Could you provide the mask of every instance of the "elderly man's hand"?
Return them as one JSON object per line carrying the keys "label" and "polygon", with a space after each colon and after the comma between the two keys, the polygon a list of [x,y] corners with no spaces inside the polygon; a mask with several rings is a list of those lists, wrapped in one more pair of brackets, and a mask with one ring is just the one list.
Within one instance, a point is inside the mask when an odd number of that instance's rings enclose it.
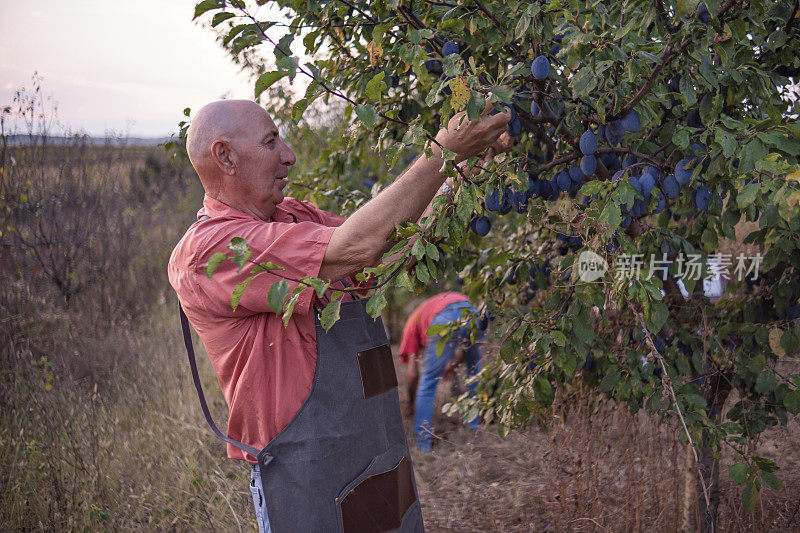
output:
{"label": "elderly man's hand", "polygon": [[[440,130],[436,137],[436,141],[446,148],[456,153],[456,162],[460,162],[472,156],[480,154],[490,146],[494,152],[491,156],[509,149],[513,142],[508,135],[501,139],[501,135],[506,131],[511,114],[505,109],[501,112],[490,116],[490,112],[494,109],[488,98],[480,120],[469,121],[466,117],[464,112],[460,112],[450,119],[447,129]],[[434,153],[439,154],[438,146],[434,146]]]}

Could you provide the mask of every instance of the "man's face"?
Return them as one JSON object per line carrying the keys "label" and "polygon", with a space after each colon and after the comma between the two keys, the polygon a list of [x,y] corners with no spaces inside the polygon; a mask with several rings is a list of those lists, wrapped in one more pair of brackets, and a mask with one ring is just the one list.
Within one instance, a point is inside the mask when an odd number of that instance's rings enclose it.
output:
{"label": "man's face", "polygon": [[247,184],[244,193],[249,196],[248,200],[259,207],[264,214],[269,215],[274,211],[274,206],[283,201],[283,194],[289,167],[295,164],[296,160],[294,153],[280,138],[277,128],[265,110],[261,111],[249,126],[240,143],[241,156],[240,167],[237,171],[237,176]]}

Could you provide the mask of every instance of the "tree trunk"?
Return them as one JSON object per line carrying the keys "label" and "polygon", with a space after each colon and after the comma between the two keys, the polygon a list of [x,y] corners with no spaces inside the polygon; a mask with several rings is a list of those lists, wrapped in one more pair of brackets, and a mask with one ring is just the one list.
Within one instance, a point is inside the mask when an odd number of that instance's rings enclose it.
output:
{"label": "tree trunk", "polygon": [[[709,440],[708,432],[704,431],[702,436],[700,463],[699,467],[701,475],[698,480],[698,488],[699,530],[703,533],[712,533],[716,532],[717,514],[719,503],[719,459],[715,456]],[[720,372],[718,371],[709,376],[709,387],[704,394],[707,406],[706,411],[712,422],[717,423],[721,417],[724,404],[731,389],[730,381]],[[706,503],[706,495],[703,490],[704,486],[710,502]]]}

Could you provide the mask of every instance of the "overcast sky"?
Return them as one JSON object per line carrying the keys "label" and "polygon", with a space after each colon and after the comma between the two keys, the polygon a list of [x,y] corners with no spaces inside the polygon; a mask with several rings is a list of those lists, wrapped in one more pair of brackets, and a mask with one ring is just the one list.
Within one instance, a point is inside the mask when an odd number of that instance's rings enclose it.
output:
{"label": "overcast sky", "polygon": [[[59,119],[74,131],[83,131],[91,135],[102,135],[110,131],[143,137],[167,136],[175,132],[185,107],[197,108],[224,95],[233,98],[252,98],[253,87],[217,43],[211,30],[192,21],[194,0],[38,0],[29,4],[18,0],[0,0],[0,106],[11,104],[15,89],[29,84],[35,70],[42,78],[43,91],[57,100]],[[262,7],[259,16],[266,17],[268,7]]]}

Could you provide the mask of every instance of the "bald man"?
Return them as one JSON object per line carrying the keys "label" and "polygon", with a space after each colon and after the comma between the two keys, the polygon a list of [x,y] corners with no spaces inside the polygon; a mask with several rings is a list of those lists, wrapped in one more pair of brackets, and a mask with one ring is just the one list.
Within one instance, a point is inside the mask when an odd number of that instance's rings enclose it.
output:
{"label": "bald man", "polygon": [[[382,323],[366,314],[364,300],[346,297],[340,311],[340,320],[326,332],[319,324],[319,310],[329,301],[308,288],[301,292],[287,325],[269,308],[266,295],[274,282],[285,278],[292,288],[306,275],[333,281],[330,290],[347,290],[352,275],[378,262],[391,245],[388,239],[397,223],[418,220],[443,184],[441,150],[436,146],[433,157],[420,156],[386,189],[346,219],[284,195],[289,168],[297,162],[268,113],[253,101],[225,100],[206,105],[194,116],[188,131],[187,152],[206,192],[197,220],[178,243],[168,263],[168,276],[182,307],[185,338],[190,321],[205,345],[229,408],[227,435],[217,434],[228,443],[228,456],[251,463],[251,487],[260,531],[422,531],[421,513],[399,407],[396,376]],[[511,146],[506,133],[509,113],[492,114],[489,102],[481,120],[471,121],[458,114],[436,137],[437,142],[457,154],[457,162],[485,152],[489,158]],[[213,253],[224,252],[233,237],[246,238],[254,264],[270,261],[284,268],[254,277],[235,309],[231,308],[231,292],[250,274],[225,261],[209,280],[203,270]],[[190,335],[186,343],[193,361]]]}

